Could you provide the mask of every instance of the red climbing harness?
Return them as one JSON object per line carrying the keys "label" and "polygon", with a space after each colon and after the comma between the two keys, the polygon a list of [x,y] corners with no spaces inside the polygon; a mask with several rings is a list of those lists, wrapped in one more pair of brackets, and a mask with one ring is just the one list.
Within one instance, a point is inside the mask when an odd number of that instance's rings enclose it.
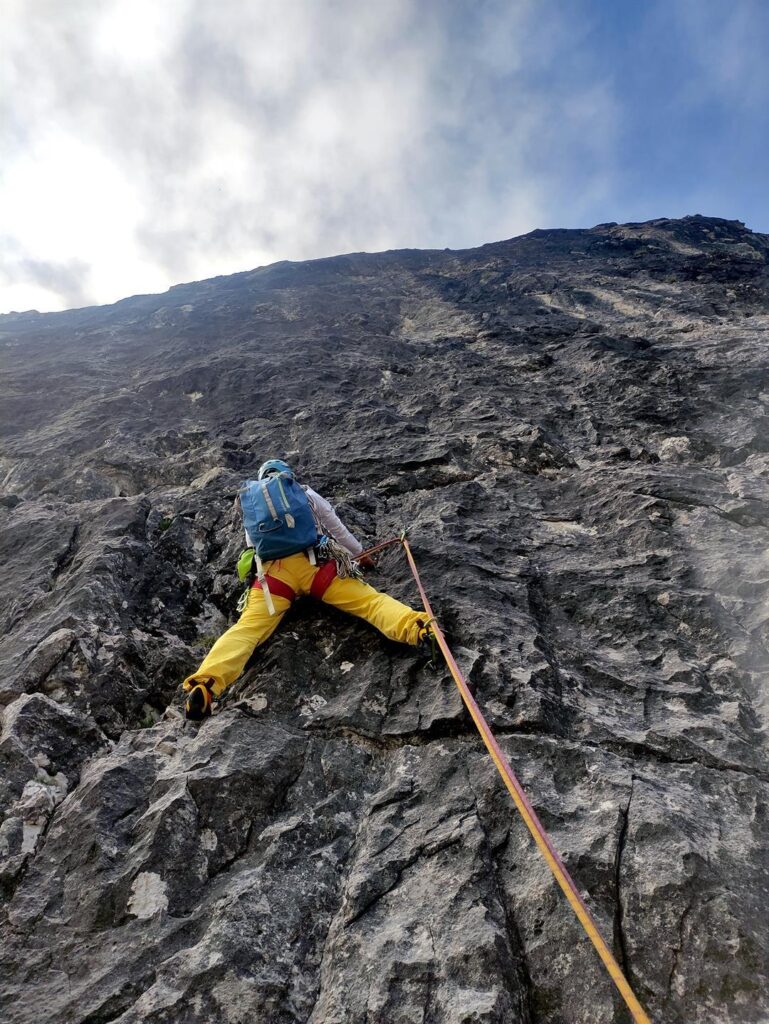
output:
{"label": "red climbing harness", "polygon": [[[267,573],[264,578],[268,586],[271,595],[284,598],[291,602],[295,600],[296,596],[296,592],[287,584],[278,578]],[[252,585],[252,589],[257,588],[262,589],[262,581],[256,579]]]}
{"label": "red climbing harness", "polygon": [[[310,594],[313,598],[321,600],[329,587],[337,576],[337,566],[335,561],[331,559],[320,567],[314,577],[311,585]],[[292,602],[296,599],[296,593],[291,587],[276,576],[266,574],[264,579],[272,596],[284,598]],[[262,582],[258,578],[252,583],[252,588],[262,589]]]}
{"label": "red climbing harness", "polygon": [[310,590],[310,596],[321,601],[326,591],[337,576],[337,566],[335,560],[331,559],[320,567],[313,579]]}

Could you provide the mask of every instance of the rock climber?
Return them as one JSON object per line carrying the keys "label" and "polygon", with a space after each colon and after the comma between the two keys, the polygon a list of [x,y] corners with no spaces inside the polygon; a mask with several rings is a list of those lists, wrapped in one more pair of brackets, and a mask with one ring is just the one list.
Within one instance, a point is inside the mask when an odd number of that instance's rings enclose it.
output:
{"label": "rock climber", "polygon": [[[215,642],[198,669],[183,682],[187,695],[185,707],[186,718],[197,722],[211,714],[213,700],[238,678],[254,650],[271,636],[296,597],[308,595],[368,621],[390,639],[426,649],[432,648],[434,637],[426,613],[414,610],[363,581],[359,567],[374,568],[372,559],[362,554],[363,546],[343,524],[330,503],[310,487],[297,482],[289,465],[280,459],[269,459],[259,468],[257,481],[247,481],[241,489],[239,500],[248,546],[240,558],[239,566],[256,562],[259,570],[255,579],[252,567],[246,577],[250,586],[242,602],[240,619]],[[260,539],[266,536],[270,539],[292,533],[298,536],[305,518],[309,524],[311,546],[284,556],[262,561],[254,555],[259,553]],[[279,543],[263,550],[281,550]],[[257,537],[249,535],[249,524]],[[259,513],[267,522],[259,522]]]}

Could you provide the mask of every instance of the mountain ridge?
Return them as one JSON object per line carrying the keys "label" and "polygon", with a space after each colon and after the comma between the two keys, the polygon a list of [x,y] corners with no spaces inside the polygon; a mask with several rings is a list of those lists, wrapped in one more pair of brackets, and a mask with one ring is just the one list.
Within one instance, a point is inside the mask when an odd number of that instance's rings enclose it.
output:
{"label": "mountain ridge", "polygon": [[279,260],[273,263],[247,270],[172,285],[165,292],[151,293],[140,293],[119,299],[114,302],[43,313],[37,310],[0,312],[0,327],[4,317],[55,316],[59,313],[82,313],[87,310],[106,309],[128,302],[149,300],[172,294],[177,291],[212,284],[218,281],[235,279],[275,269],[318,264],[336,260],[345,260],[363,257],[372,258],[417,253],[422,255],[447,253],[463,255],[532,238],[554,237],[570,234],[577,236],[605,231],[615,228],[640,229],[654,227],[661,228],[699,224],[726,227],[736,227],[746,234],[769,240],[769,234],[756,232],[749,228],[741,221],[694,214],[679,218],[657,218],[653,220],[627,223],[609,222],[598,224],[591,228],[538,228],[521,235],[472,247],[453,249],[448,247],[431,249],[411,248],[388,249],[374,252],[358,251],[305,260]]}

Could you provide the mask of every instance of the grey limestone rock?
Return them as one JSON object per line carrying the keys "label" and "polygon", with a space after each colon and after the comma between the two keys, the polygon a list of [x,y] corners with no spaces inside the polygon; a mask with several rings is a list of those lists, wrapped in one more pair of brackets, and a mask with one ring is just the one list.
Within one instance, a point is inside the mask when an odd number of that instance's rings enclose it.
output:
{"label": "grey limestone rock", "polygon": [[[8,1024],[604,1024],[631,1018],[514,809],[446,671],[430,672],[413,653],[329,608],[299,602],[202,727],[183,721],[180,683],[236,613],[237,487],[269,455],[288,459],[363,540],[387,539],[406,525],[430,597],[477,699],[634,990],[656,1023],[758,1024],[769,1019],[769,628],[769,239],[735,222],[697,216],[575,231],[544,231],[462,252],[406,251],[280,264],[93,309],[0,317],[3,386],[0,515],[0,708],[0,1006]],[[410,604],[419,600],[400,550],[384,551],[370,580]]]}

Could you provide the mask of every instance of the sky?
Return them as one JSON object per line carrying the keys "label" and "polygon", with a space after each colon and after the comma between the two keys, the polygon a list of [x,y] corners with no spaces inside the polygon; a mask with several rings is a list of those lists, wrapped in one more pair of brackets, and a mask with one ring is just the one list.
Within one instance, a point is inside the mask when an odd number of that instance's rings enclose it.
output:
{"label": "sky", "polygon": [[755,231],[769,231],[769,0],[321,0],[3,0],[0,45],[0,312],[61,309],[112,302],[127,295],[163,291],[173,284],[251,269],[273,262],[396,248],[465,248],[547,227],[580,227],[698,213],[742,220]]}

